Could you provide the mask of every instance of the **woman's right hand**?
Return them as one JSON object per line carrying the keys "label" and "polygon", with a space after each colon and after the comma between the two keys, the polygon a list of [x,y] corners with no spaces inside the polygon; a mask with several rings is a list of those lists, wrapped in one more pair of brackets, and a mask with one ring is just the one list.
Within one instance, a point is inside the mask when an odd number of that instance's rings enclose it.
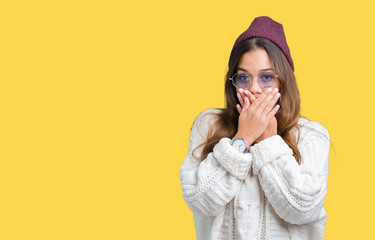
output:
{"label": "woman's right hand", "polygon": [[244,138],[249,146],[257,139],[261,136],[267,127],[270,121],[274,116],[279,109],[279,105],[274,106],[280,96],[277,88],[273,89],[273,90],[269,88],[260,94],[258,98],[256,98],[250,93],[246,94],[252,98],[251,104],[248,97],[246,97],[239,99],[243,107],[237,106],[237,108],[240,113],[238,124],[238,131],[234,137],[239,138]]}

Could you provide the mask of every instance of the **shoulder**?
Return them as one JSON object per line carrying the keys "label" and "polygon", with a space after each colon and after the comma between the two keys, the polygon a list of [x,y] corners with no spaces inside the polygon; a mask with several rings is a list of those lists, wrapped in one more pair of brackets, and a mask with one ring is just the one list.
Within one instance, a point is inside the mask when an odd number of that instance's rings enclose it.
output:
{"label": "shoulder", "polygon": [[223,110],[224,109],[214,108],[210,108],[202,111],[198,114],[194,122],[194,125],[199,125],[200,127],[209,126],[214,122],[212,121],[216,121],[217,119],[218,114],[220,114]]}
{"label": "shoulder", "polygon": [[301,137],[304,137],[313,135],[313,136],[325,138],[325,139],[330,140],[330,136],[328,131],[326,127],[324,127],[321,123],[314,121],[312,121],[304,117],[300,117],[298,121],[298,126],[300,130]]}
{"label": "shoulder", "polygon": [[201,137],[205,139],[206,138],[209,131],[209,130],[213,124],[218,118],[218,114],[222,112],[224,110],[222,109],[214,108],[210,108],[202,111],[198,114],[193,123],[191,129],[191,138]]}

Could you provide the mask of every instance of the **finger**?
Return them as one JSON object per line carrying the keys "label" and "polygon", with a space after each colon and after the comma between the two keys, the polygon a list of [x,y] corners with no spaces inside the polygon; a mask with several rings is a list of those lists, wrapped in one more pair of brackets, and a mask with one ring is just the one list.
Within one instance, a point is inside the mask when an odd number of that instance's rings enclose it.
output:
{"label": "finger", "polygon": [[243,95],[244,90],[241,88],[239,88],[238,91],[237,96],[240,102],[241,106],[245,105],[244,104],[244,93]]}
{"label": "finger", "polygon": [[237,98],[238,98],[241,105],[242,107],[244,104],[244,100],[239,92],[237,94]]}
{"label": "finger", "polygon": [[273,118],[279,109],[280,107],[280,105],[276,105],[268,114],[267,116],[267,120],[269,120],[269,122],[272,118],[272,116]]}
{"label": "finger", "polygon": [[244,111],[248,109],[247,108],[250,106],[250,102],[248,98],[247,97],[243,98],[245,99],[245,101],[243,109]]}
{"label": "finger", "polygon": [[255,108],[256,107],[270,94],[272,90],[271,88],[268,88],[260,94],[257,100],[257,102],[256,100],[253,104]]}
{"label": "finger", "polygon": [[[269,104],[275,95],[277,94],[278,90],[276,87],[275,89],[274,89],[270,92],[269,93],[262,101],[262,102],[259,103],[258,111],[260,111],[260,113],[264,113],[263,112],[268,104]],[[268,112],[265,112],[265,114],[268,114],[269,110]],[[273,105],[272,106],[273,108]]]}
{"label": "finger", "polygon": [[245,104],[245,98],[247,97],[245,93],[245,92],[244,90],[241,94],[240,92],[241,97],[243,100],[243,105],[242,106],[246,105]]}
{"label": "finger", "polygon": [[267,106],[266,104],[262,113],[263,114],[267,115],[273,108],[275,105],[280,96],[280,93],[276,93],[271,99],[268,103]]}
{"label": "finger", "polygon": [[252,103],[257,99],[255,97],[250,91],[246,90],[244,92],[247,97],[249,98],[250,102],[251,103]]}
{"label": "finger", "polygon": [[242,109],[240,105],[241,104],[236,104],[236,107],[239,113],[241,113]]}

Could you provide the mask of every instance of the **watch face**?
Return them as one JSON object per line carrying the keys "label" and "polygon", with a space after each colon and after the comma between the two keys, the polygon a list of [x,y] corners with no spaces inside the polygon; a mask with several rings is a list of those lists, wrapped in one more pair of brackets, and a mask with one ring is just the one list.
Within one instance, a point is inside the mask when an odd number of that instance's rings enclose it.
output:
{"label": "watch face", "polygon": [[243,153],[246,149],[247,146],[245,141],[242,139],[237,139],[235,141],[234,139],[233,146],[234,147],[240,152]]}

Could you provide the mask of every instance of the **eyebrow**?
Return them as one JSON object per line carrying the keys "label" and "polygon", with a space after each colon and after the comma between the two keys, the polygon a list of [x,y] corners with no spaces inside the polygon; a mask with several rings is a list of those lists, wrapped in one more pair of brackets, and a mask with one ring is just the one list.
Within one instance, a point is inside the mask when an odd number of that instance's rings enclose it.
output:
{"label": "eyebrow", "polygon": [[[269,70],[273,70],[273,68],[268,68],[264,69],[261,69],[260,72]],[[237,70],[242,70],[240,71],[249,72],[245,69],[241,68],[237,68]]]}

